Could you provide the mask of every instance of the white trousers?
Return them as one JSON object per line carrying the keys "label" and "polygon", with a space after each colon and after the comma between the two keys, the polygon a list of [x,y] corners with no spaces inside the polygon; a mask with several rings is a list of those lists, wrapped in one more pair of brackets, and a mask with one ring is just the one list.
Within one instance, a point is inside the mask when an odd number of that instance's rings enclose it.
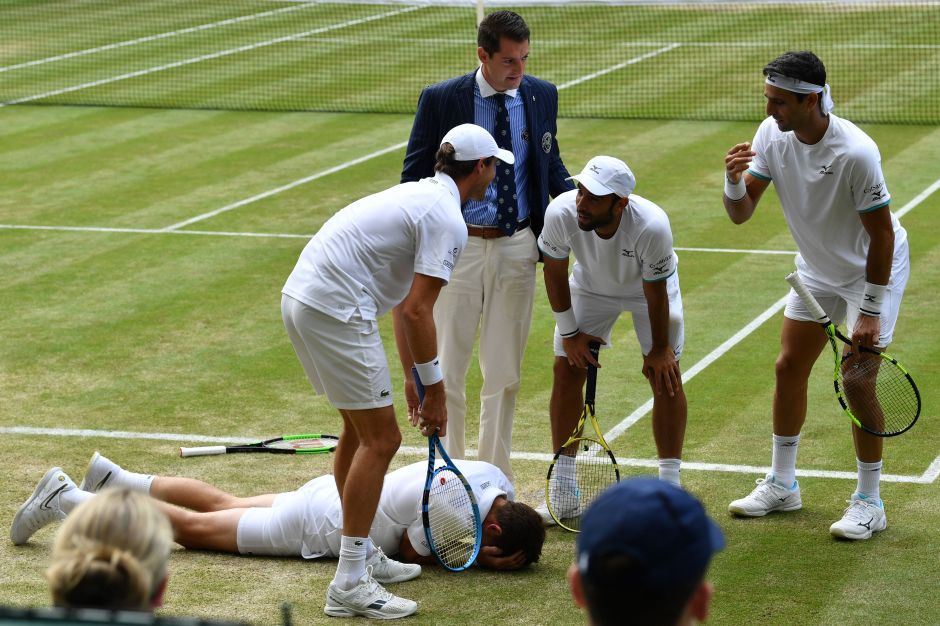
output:
{"label": "white trousers", "polygon": [[522,360],[531,324],[535,284],[535,269],[538,256],[534,234],[527,228],[511,236],[488,240],[471,236],[451,276],[450,282],[441,292],[434,309],[439,351],[444,376],[448,417],[447,436],[443,444],[453,459],[465,459],[466,378],[478,329],[480,334],[479,359],[483,382],[480,395],[479,459],[496,465],[512,480],[510,458],[514,409],[520,385]]}

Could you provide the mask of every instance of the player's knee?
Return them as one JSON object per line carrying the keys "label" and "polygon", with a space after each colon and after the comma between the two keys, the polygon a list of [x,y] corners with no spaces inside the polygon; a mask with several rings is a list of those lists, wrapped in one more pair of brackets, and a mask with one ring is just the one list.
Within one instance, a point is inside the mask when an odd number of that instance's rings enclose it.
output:
{"label": "player's knee", "polygon": [[586,377],[586,370],[570,365],[566,357],[556,357],[553,368],[554,381],[556,385],[563,385],[567,388],[583,385]]}
{"label": "player's knee", "polygon": [[775,365],[775,374],[778,382],[783,381],[791,382],[804,381],[808,378],[812,367],[812,362],[808,365],[801,360],[795,358],[787,352],[781,352],[778,356]]}

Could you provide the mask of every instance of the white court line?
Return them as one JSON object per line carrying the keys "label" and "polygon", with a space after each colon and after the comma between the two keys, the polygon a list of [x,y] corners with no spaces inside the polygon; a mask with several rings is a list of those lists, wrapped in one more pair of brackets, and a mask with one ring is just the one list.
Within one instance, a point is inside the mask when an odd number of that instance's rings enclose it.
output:
{"label": "white court line", "polygon": [[795,255],[797,250],[769,250],[747,249],[732,249],[710,248],[684,247],[674,247],[674,250],[679,251],[704,252],[735,252],[745,254],[770,255]]}
{"label": "white court line", "polygon": [[899,219],[921,203],[940,188],[940,177],[932,183],[932,184],[906,204],[895,212],[894,215]]}
{"label": "white court line", "polygon": [[316,5],[309,3],[305,3],[263,12],[219,21],[138,38],[78,51],[62,54],[4,67],[0,67],[0,73],[45,64],[96,53],[164,39],[185,34],[202,31],[256,19],[307,8]]}
{"label": "white court line", "polygon": [[558,86],[557,89],[562,90],[621,69],[667,52],[679,47],[682,44],[676,43],[671,43],[659,49],[628,60],[610,67],[581,77]]}
{"label": "white court line", "polygon": [[417,10],[422,7],[416,6],[345,22],[304,32],[255,43],[162,65],[86,83],[4,102],[0,102],[0,107],[24,103],[120,81],[193,64],[295,40],[311,35],[330,31],[361,24]]}
{"label": "white court line", "polygon": [[213,217],[220,214],[290,189],[337,172],[407,146],[407,142],[402,142],[341,164],[270,190],[255,195],[214,210],[163,228],[161,231],[173,231],[199,221]]}
{"label": "white court line", "polygon": [[160,234],[193,235],[235,237],[280,238],[288,238],[307,239],[311,238],[312,234],[261,233],[245,232],[207,231],[190,230],[184,231],[168,231],[164,229],[150,229],[103,227],[53,226],[0,224],[0,229],[19,230],[34,230],[78,232],[124,233],[139,234]]}
{"label": "white court line", "polygon": [[[232,443],[232,444],[257,442],[259,438],[208,436],[202,435],[82,429],[45,428],[33,427],[0,427],[0,434],[43,436],[84,437],[167,441],[176,442]],[[770,467],[727,464],[703,463],[683,460],[683,470],[722,472],[750,474],[765,474],[770,471]],[[940,456],[938,456],[921,476],[884,474],[880,478],[886,482],[928,484],[935,482],[940,472]],[[797,476],[857,480],[857,472],[797,469]],[[547,453],[512,452],[511,456],[512,460],[551,462],[554,455]],[[658,468],[658,461],[654,459],[621,458],[617,456],[617,463],[624,466]],[[427,447],[403,446],[397,451],[403,455],[423,457],[427,455]],[[469,456],[476,456],[477,450],[467,450]]]}

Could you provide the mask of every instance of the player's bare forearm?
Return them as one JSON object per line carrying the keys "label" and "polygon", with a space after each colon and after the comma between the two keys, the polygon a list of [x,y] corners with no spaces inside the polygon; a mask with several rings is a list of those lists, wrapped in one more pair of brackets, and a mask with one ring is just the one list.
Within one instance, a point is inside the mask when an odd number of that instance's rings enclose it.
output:
{"label": "player's bare forearm", "polygon": [[562,312],[571,308],[571,300],[568,282],[568,259],[557,259],[545,256],[543,274],[546,292],[552,310],[556,312]]}
{"label": "player's bare forearm", "polygon": [[890,207],[886,205],[873,211],[860,214],[860,219],[870,239],[866,263],[866,281],[878,285],[885,285],[889,282],[894,252],[895,237],[890,212]]}
{"label": "player's bare forearm", "polygon": [[723,202],[726,212],[733,223],[742,224],[750,219],[764,190],[767,186],[767,182],[756,178],[745,172],[756,153],[752,150],[749,142],[734,145],[725,156],[725,179],[736,189],[741,188],[739,183],[743,180],[744,192],[735,191],[730,198],[727,184],[723,193]]}

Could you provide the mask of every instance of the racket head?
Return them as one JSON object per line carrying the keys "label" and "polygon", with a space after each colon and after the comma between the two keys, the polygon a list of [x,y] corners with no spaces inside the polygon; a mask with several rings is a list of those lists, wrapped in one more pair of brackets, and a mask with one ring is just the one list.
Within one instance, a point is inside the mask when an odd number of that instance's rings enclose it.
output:
{"label": "racket head", "polygon": [[868,433],[882,437],[890,437],[900,435],[914,426],[921,412],[921,397],[912,377],[896,359],[884,353],[876,353],[860,357],[848,352],[842,359],[834,379],[834,385],[837,397],[843,409],[857,426]]}
{"label": "racket head", "polygon": [[[422,521],[427,542],[432,553],[441,566],[452,571],[461,571],[470,567],[478,556],[482,541],[482,522],[477,501],[467,480],[447,455],[440,443],[438,435],[434,434],[429,439],[429,458],[428,473],[422,497]],[[439,452],[444,464],[435,468],[435,448]]]}
{"label": "racket head", "polygon": [[571,532],[580,532],[581,515],[600,493],[620,480],[619,466],[613,453],[604,442],[588,437],[580,437],[569,440],[555,455],[548,471],[545,490],[545,495],[548,511],[558,525]]}
{"label": "racket head", "polygon": [[333,452],[338,444],[338,437],[324,434],[304,434],[302,435],[287,435],[261,442],[260,448],[267,452],[297,454],[319,454]]}

